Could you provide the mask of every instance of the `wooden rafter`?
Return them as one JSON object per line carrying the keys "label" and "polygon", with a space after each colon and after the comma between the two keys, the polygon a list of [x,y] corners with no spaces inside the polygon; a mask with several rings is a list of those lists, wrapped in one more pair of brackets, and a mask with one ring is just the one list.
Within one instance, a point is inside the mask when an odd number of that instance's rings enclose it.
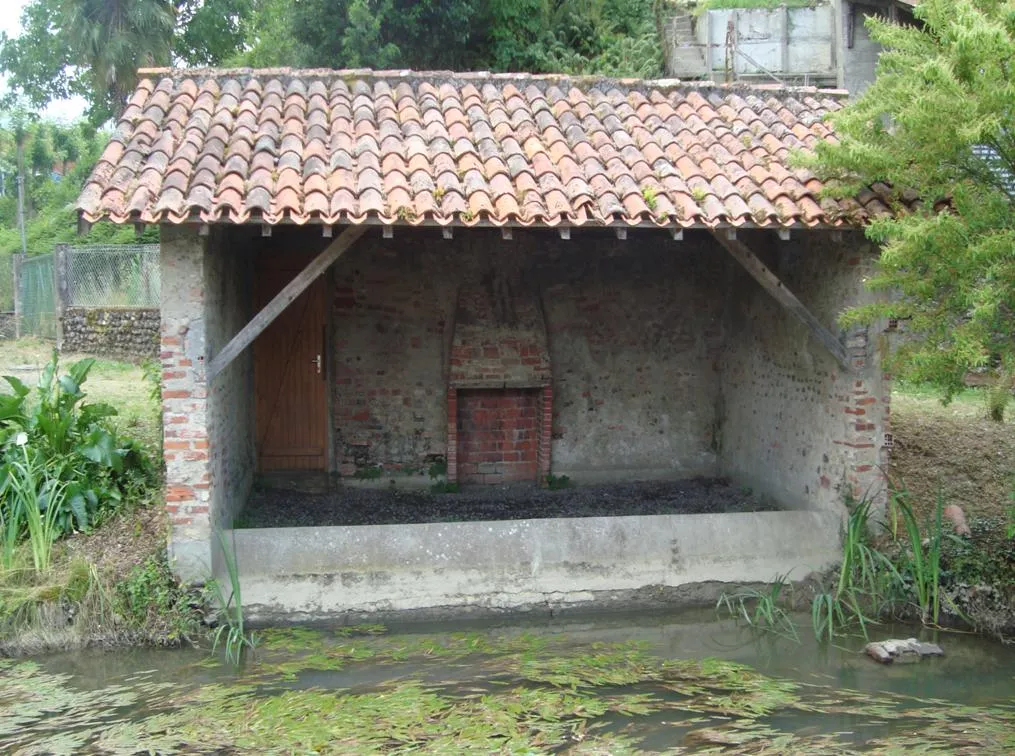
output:
{"label": "wooden rafter", "polygon": [[276,318],[365,233],[367,225],[354,225],[348,227],[339,235],[332,240],[329,245],[298,274],[217,353],[209,360],[206,372],[206,378],[209,383],[220,373],[262,333]]}
{"label": "wooden rafter", "polygon": [[845,370],[852,371],[845,347],[839,339],[817,319],[783,283],[754,253],[746,244],[735,238],[729,238],[725,231],[712,231],[713,235],[719,242],[767,292],[792,315],[802,322],[832,355]]}

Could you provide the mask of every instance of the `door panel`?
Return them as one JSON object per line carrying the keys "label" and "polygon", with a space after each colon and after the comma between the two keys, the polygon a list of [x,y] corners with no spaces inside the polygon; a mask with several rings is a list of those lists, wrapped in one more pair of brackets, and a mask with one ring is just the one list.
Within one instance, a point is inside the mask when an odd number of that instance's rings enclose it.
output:
{"label": "door panel", "polygon": [[[277,317],[253,343],[258,471],[287,470],[327,470],[328,417],[326,387],[326,283],[322,276]],[[286,268],[275,267],[271,263],[259,265],[255,280],[257,307],[261,308],[301,270],[300,259],[288,261]]]}

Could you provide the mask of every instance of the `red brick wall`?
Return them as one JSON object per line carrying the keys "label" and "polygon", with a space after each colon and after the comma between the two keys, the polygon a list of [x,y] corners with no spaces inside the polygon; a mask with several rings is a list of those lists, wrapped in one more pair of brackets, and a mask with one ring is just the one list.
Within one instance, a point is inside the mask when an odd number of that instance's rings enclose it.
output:
{"label": "red brick wall", "polygon": [[493,483],[537,480],[539,471],[540,409],[542,390],[519,389],[460,390],[457,400],[458,481],[464,483]]}

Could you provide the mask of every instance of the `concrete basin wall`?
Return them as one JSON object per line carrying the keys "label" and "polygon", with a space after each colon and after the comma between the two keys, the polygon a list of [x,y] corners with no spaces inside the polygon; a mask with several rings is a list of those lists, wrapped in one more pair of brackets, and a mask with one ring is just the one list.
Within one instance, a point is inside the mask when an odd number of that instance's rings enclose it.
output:
{"label": "concrete basin wall", "polygon": [[[664,598],[677,589],[703,585],[759,583],[787,574],[797,580],[833,564],[841,557],[840,517],[833,512],[787,511],[754,513],[605,517],[395,525],[233,530],[229,535],[235,547],[246,615],[253,621],[283,618],[297,620],[402,615],[441,617],[490,614],[505,611],[621,608]],[[683,595],[704,600],[716,592],[685,591]]]}

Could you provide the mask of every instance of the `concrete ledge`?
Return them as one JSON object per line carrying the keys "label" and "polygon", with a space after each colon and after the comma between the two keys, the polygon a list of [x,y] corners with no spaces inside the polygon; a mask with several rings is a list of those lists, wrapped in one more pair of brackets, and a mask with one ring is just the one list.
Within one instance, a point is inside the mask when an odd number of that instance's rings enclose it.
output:
{"label": "concrete ledge", "polygon": [[579,518],[426,524],[234,530],[233,535],[247,617],[255,622],[273,619],[308,620],[370,615],[475,616],[509,611],[614,608],[679,601],[685,605],[711,599],[718,590],[703,592],[692,587],[703,584],[758,583],[786,574],[797,580],[835,563],[841,556],[838,513],[809,511]]}

